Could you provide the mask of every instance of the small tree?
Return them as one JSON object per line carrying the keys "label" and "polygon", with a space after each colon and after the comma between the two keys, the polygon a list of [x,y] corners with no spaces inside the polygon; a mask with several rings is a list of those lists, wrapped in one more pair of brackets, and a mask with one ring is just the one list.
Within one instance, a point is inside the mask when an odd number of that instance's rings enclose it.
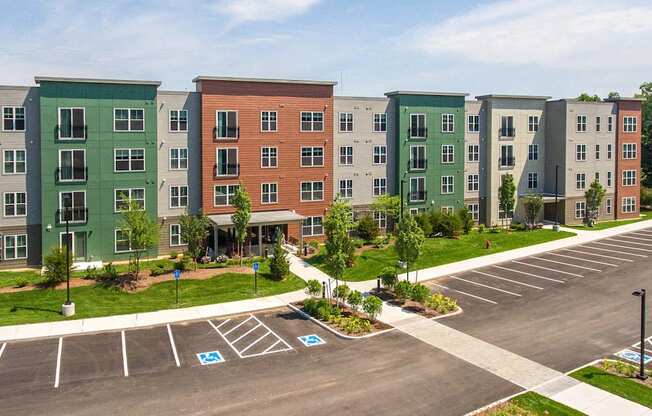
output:
{"label": "small tree", "polygon": [[503,212],[503,216],[502,223],[504,227],[506,217],[507,218],[511,218],[515,203],[515,197],[514,197],[516,189],[514,182],[513,176],[510,174],[505,174],[502,179],[502,182],[499,188],[499,207]]}
{"label": "small tree", "polygon": [[240,258],[240,267],[243,263],[243,245],[247,235],[247,229],[251,216],[251,203],[249,195],[242,184],[237,187],[233,199],[233,205],[236,210],[231,216],[233,224],[234,224],[236,240],[238,244],[238,251]]}
{"label": "small tree", "polygon": [[119,225],[120,230],[126,235],[126,240],[132,253],[130,259],[134,278],[138,281],[140,269],[140,262],[142,257],[146,252],[157,244],[158,240],[158,224],[142,207],[139,203],[131,199],[127,199],[127,209],[122,210]]}
{"label": "small tree", "polygon": [[523,197],[523,207],[524,205],[526,223],[532,228],[534,228],[536,221],[541,210],[544,204],[542,195],[538,194],[531,194]]}
{"label": "small tree", "polygon": [[283,280],[290,272],[290,266],[287,257],[287,253],[283,247],[285,237],[283,233],[277,230],[273,247],[273,256],[270,260],[270,272],[274,280]]}
{"label": "small tree", "polygon": [[424,236],[431,236],[433,233],[433,228],[432,223],[430,220],[430,214],[423,212],[425,213],[419,213],[413,216],[418,225],[424,233]]}
{"label": "small tree", "polygon": [[347,300],[348,303],[354,311],[358,310],[363,301],[363,297],[360,291],[354,290],[348,295]]}
{"label": "small tree", "polygon": [[70,260],[67,264],[67,246],[59,247],[54,246],[50,251],[43,259],[43,264],[45,269],[44,274],[46,282],[51,285],[55,285],[65,280],[68,272],[72,270],[72,255],[70,256]]}
{"label": "small tree", "polygon": [[588,226],[592,227],[594,223],[598,216],[599,208],[603,201],[606,195],[606,190],[600,183],[596,178],[591,184],[585,193],[586,205],[586,221]]}
{"label": "small tree", "polygon": [[372,206],[372,211],[383,213],[394,220],[400,216],[400,196],[394,195],[384,194],[374,199]]}
{"label": "small tree", "polygon": [[350,205],[345,201],[338,198],[331,205],[324,219],[324,229],[326,237],[325,248],[325,255],[329,270],[336,280],[340,280],[344,273],[350,256],[351,248],[353,247],[349,232],[353,226],[353,222]]}
{"label": "small tree", "polygon": [[322,291],[322,285],[319,281],[315,279],[307,280],[306,293],[312,297],[319,297]]}
{"label": "small tree", "polygon": [[395,245],[395,249],[398,255],[400,261],[405,262],[407,266],[407,279],[409,282],[409,269],[410,263],[415,263],[421,254],[423,244],[425,240],[425,236],[412,215],[404,215],[398,223],[396,244]]}
{"label": "small tree", "polygon": [[597,102],[601,101],[600,97],[596,94],[592,95],[592,96],[585,92],[583,92],[576,98],[578,101],[587,102]]}
{"label": "small tree", "polygon": [[472,213],[471,213],[466,206],[457,211],[457,215],[461,223],[464,234],[469,234],[475,223]]}
{"label": "small tree", "polygon": [[363,304],[363,308],[364,312],[374,319],[382,312],[383,304],[381,299],[373,295],[369,295],[364,299]]}
{"label": "small tree", "polygon": [[187,251],[193,262],[195,270],[196,268],[196,261],[202,254],[209,234],[210,222],[206,216],[202,214],[194,215],[183,214],[179,220],[181,236],[182,240],[187,244]]}
{"label": "small tree", "polygon": [[351,290],[348,285],[343,284],[342,285],[338,285],[335,289],[333,294],[336,299],[340,302],[344,302],[347,298],[351,292]]}
{"label": "small tree", "polygon": [[358,236],[362,239],[367,243],[372,242],[380,233],[379,229],[378,224],[371,215],[367,214],[358,220],[357,226],[356,228]]}

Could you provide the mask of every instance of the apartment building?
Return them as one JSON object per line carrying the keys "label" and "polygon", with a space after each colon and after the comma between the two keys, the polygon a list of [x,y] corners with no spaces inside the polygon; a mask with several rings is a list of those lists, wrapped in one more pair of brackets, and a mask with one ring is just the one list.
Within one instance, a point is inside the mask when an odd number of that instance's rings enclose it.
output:
{"label": "apartment building", "polygon": [[465,93],[424,92],[418,91],[394,91],[384,94],[390,99],[389,110],[394,121],[389,131],[388,149],[390,157],[394,160],[394,183],[392,192],[401,195],[403,202],[403,209],[410,213],[415,213],[436,210],[451,212],[462,207],[464,203],[464,136]]}
{"label": "apartment building", "polygon": [[617,203],[616,208],[616,219],[637,218],[640,214],[640,203],[639,199],[640,193],[641,142],[642,120],[642,98],[619,98],[614,100],[617,106],[616,147],[616,192],[615,196]]}
{"label": "apartment building", "polygon": [[480,143],[480,137],[486,137],[486,127],[484,117],[481,116],[482,108],[481,102],[477,101],[465,101],[465,118],[464,147],[465,151],[464,162],[464,203],[475,221],[479,223],[480,215],[481,199],[485,197],[486,181],[486,176],[481,174],[485,170],[481,170]]}
{"label": "apartment building", "polygon": [[[480,167],[485,180],[480,210],[482,222],[489,226],[512,220],[524,222],[524,212],[520,201],[523,196],[536,193],[540,194],[544,192],[545,146],[545,127],[544,116],[546,101],[552,97],[541,96],[502,95],[493,94],[475,97],[481,104],[480,115],[484,118],[481,122],[485,127],[485,133],[481,132],[480,147],[481,160]],[[516,188],[516,204],[513,213],[502,212],[499,205],[499,189],[505,174],[512,174]]]}
{"label": "apartment building", "polygon": [[15,268],[38,265],[41,261],[41,213],[40,201],[41,193],[40,170],[40,135],[39,92],[37,87],[27,87],[0,86],[0,105],[2,113],[2,126],[0,130],[0,151],[2,155],[2,170],[0,174],[0,191],[2,195],[2,215],[0,219],[0,269]]}
{"label": "apartment building", "polygon": [[244,186],[251,197],[252,211],[247,249],[253,253],[262,253],[266,245],[272,243],[276,230],[280,229],[291,242],[299,242],[303,239],[323,239],[323,216],[333,198],[333,87],[336,83],[328,81],[307,81],[199,76],[194,79],[201,97],[202,191],[202,209],[213,223],[212,249],[216,252],[233,252],[235,248],[231,215],[234,211],[232,199],[237,187]]}
{"label": "apartment building", "polygon": [[385,98],[363,97],[334,97],[333,121],[334,125],[333,180],[333,190],[336,195],[350,201],[356,216],[372,214],[381,228],[385,228],[388,222],[383,213],[371,212],[371,206],[375,198],[388,193],[388,184],[392,182],[394,172],[391,168],[387,140],[388,127],[391,123],[387,109],[389,100]]}

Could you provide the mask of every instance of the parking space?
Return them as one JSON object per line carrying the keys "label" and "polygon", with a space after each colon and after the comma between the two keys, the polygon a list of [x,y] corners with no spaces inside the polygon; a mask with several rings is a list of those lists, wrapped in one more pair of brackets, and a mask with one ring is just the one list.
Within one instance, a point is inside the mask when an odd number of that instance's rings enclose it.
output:
{"label": "parking space", "polygon": [[58,347],[60,342],[60,338],[43,340],[19,342],[6,344],[0,359],[0,380],[4,380],[7,392],[46,386],[54,386],[55,382],[58,358]]}
{"label": "parking space", "polygon": [[175,358],[169,336],[166,326],[126,331],[125,332],[126,365],[128,369],[127,375],[148,374],[166,370],[176,366]]}
{"label": "parking space", "polygon": [[279,336],[268,326],[255,315],[249,315],[245,317],[211,321],[211,324],[215,330],[224,340],[235,353],[241,358],[246,358],[289,351],[293,349],[287,341]]}
{"label": "parking space", "polygon": [[67,337],[63,340],[60,367],[60,383],[63,384],[100,378],[115,377],[123,376],[123,363],[121,351],[121,334],[114,332],[97,334],[93,336],[75,336]]}
{"label": "parking space", "polygon": [[[613,354],[613,358],[624,360],[636,366],[640,365],[641,352],[640,349],[641,342],[639,341],[623,349],[618,351]],[[652,336],[644,340],[644,365],[647,370],[652,371]]]}

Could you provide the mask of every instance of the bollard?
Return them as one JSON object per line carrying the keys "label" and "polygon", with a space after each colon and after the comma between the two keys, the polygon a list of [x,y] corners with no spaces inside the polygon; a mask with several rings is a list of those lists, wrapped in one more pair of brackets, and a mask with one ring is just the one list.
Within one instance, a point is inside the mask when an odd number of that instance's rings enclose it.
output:
{"label": "bollard", "polygon": [[381,280],[379,276],[377,279],[377,293],[380,293],[381,287]]}
{"label": "bollard", "polygon": [[326,298],[325,297],[326,291],[326,283],[324,282],[322,282],[322,299]]}
{"label": "bollard", "polygon": [[305,244],[304,243],[303,249],[304,253],[304,257],[308,255],[307,245]]}

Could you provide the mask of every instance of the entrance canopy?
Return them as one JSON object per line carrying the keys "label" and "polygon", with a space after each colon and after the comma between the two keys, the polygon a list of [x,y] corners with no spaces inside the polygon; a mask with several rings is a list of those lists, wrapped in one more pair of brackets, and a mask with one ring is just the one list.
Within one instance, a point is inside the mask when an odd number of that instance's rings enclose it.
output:
{"label": "entrance canopy", "polygon": [[[305,217],[295,212],[287,210],[283,210],[279,211],[274,211],[252,212],[249,226],[258,225],[284,224],[286,223],[296,221],[302,221]],[[208,215],[209,220],[219,227],[224,226],[232,226],[233,222],[231,218],[231,214],[220,214],[218,215]]]}

